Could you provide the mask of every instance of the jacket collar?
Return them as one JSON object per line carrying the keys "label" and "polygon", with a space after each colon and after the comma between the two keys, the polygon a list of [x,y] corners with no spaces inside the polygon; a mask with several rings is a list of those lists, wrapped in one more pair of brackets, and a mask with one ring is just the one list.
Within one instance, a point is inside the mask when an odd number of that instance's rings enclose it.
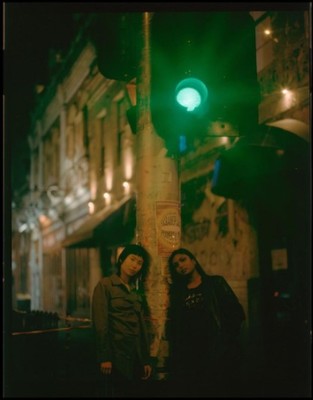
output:
{"label": "jacket collar", "polygon": [[119,276],[115,273],[111,275],[111,279],[112,285],[121,285],[123,284]]}

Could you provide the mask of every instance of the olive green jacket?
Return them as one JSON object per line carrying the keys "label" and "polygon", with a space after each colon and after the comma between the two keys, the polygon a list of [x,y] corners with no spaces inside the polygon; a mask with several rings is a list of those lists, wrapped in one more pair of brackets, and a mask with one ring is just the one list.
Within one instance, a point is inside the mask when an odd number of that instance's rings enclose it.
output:
{"label": "olive green jacket", "polygon": [[102,278],[96,286],[93,293],[92,302],[92,317],[96,340],[96,349],[98,362],[112,361],[113,372],[115,368],[126,377],[132,379],[136,362],[145,365],[150,363],[149,350],[149,343],[146,323],[144,319],[143,304],[142,296],[134,289],[128,290],[117,275],[114,274],[109,277]]}

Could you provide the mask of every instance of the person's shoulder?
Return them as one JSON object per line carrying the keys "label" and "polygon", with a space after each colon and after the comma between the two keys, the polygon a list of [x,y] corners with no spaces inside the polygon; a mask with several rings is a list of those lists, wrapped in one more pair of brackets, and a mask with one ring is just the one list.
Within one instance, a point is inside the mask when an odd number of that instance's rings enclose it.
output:
{"label": "person's shoulder", "polygon": [[204,280],[207,281],[213,281],[220,282],[225,281],[225,278],[223,276],[219,275],[213,275],[205,274],[204,276]]}
{"label": "person's shoulder", "polygon": [[206,274],[204,277],[204,281],[209,284],[221,285],[225,285],[227,283],[224,277],[220,275],[210,275]]}
{"label": "person's shoulder", "polygon": [[99,286],[100,285],[107,287],[111,287],[112,285],[113,276],[112,275],[110,276],[106,276],[101,278],[99,282]]}
{"label": "person's shoulder", "polygon": [[181,293],[184,292],[186,287],[185,284],[174,282],[172,282],[169,286],[169,293],[170,297],[176,297],[180,296]]}
{"label": "person's shoulder", "polygon": [[225,279],[222,275],[221,275],[212,275],[210,276],[213,280],[221,282],[226,280]]}

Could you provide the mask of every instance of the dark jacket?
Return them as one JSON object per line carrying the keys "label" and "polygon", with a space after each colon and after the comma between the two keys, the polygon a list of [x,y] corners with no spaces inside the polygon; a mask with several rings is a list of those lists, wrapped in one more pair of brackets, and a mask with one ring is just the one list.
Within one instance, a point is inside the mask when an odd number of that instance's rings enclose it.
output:
{"label": "dark jacket", "polygon": [[[231,348],[236,339],[240,334],[242,323],[245,319],[245,315],[242,307],[233,291],[226,281],[222,276],[214,276],[204,275],[202,278],[205,308],[214,322],[215,339],[216,343],[212,357],[216,361],[220,358],[226,356],[226,354]],[[184,349],[179,348],[180,339],[184,333],[182,329],[183,307],[186,287],[179,284],[172,284],[170,290],[170,304],[168,328],[168,333],[170,345],[170,356],[172,363],[172,368],[175,368],[175,362],[178,358],[181,364],[181,357]],[[190,346],[197,346],[197,343],[190,343]]]}
{"label": "dark jacket", "polygon": [[144,319],[143,306],[143,298],[137,291],[133,290],[129,292],[118,276],[114,274],[109,277],[103,277],[94,289],[92,301],[92,317],[96,338],[96,349],[98,362],[111,361],[113,369],[117,369],[127,378],[132,379],[136,362],[142,365],[149,364],[149,343],[146,324]]}

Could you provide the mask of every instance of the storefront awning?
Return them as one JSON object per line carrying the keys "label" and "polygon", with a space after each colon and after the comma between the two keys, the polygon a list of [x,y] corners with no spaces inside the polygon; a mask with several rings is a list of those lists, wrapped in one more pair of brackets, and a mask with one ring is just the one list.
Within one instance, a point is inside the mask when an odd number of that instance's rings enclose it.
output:
{"label": "storefront awning", "polygon": [[288,119],[259,126],[256,132],[238,138],[230,148],[224,151],[216,161],[214,171],[212,183],[212,193],[228,198],[239,199],[247,198],[252,195],[259,195],[264,193],[268,196],[271,191],[283,191],[288,186],[292,187],[292,182],[306,181],[309,167],[309,155],[308,126],[300,121]]}
{"label": "storefront awning", "polygon": [[98,247],[101,242],[105,242],[107,245],[119,243],[129,240],[129,236],[133,235],[136,223],[135,199],[132,197],[127,197],[109,208],[102,210],[95,214],[90,216],[87,221],[82,224],[77,230],[65,238],[62,243],[62,247]]}
{"label": "storefront awning", "polygon": [[269,126],[275,127],[298,136],[306,141],[309,141],[309,126],[303,122],[298,120],[287,118],[289,119],[284,119],[265,124]]}

